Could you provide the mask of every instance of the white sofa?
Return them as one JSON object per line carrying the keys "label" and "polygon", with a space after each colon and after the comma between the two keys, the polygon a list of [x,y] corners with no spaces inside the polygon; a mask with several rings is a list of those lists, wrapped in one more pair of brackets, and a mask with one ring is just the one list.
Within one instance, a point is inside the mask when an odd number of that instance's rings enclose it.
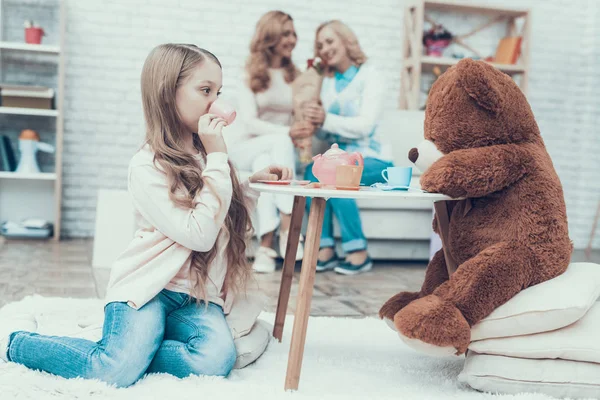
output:
{"label": "white sofa", "polygon": [[[361,218],[365,235],[369,242],[369,251],[372,258],[379,260],[426,260],[430,258],[430,243],[433,234],[431,224],[433,217],[433,207],[430,202],[364,201],[359,200],[358,204],[361,211]],[[384,140],[392,147],[395,166],[413,166],[408,159],[409,150],[423,140],[424,111],[390,110],[385,112],[378,129]],[[328,147],[323,143],[315,139],[314,150],[315,154],[326,151]],[[413,168],[413,177],[412,186],[419,187],[419,177],[421,173],[418,169]],[[242,126],[233,124],[226,133],[236,137],[242,132],[237,131]],[[334,223],[334,235],[340,239],[339,227]],[[239,171],[242,178],[250,175],[251,171]],[[434,249],[440,246],[439,241],[435,235],[433,245]],[[249,250],[250,257],[257,246],[257,241]],[[274,249],[278,249],[275,243]]]}
{"label": "white sofa", "polygon": [[[364,201],[358,200],[364,232],[369,242],[369,251],[372,258],[379,260],[427,260],[430,256],[430,243],[432,235],[431,223],[433,216],[433,208],[430,202]],[[115,258],[124,250],[133,234],[134,226],[133,216],[127,193],[123,190],[101,190],[98,194],[98,200],[93,261],[94,267],[110,267]],[[393,148],[394,162],[396,166],[412,166],[407,157],[408,151],[423,139],[423,127],[424,111],[391,110],[386,112],[381,122],[379,129],[383,137]],[[419,187],[419,171],[414,167],[412,186]],[[254,246],[249,247],[249,256],[252,256],[257,244],[255,240]],[[335,223],[334,236],[340,237],[339,229]],[[317,152],[325,150],[322,145],[315,145]],[[240,171],[241,176],[248,176],[250,171]]]}

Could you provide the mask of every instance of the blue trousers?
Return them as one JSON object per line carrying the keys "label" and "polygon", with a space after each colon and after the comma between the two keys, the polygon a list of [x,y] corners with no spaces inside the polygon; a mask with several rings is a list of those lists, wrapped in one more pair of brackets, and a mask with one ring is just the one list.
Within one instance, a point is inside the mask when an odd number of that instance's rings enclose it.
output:
{"label": "blue trousers", "polygon": [[[333,235],[333,215],[335,215],[340,227],[342,242],[342,248],[345,253],[350,253],[367,249],[367,241],[363,233],[359,209],[354,199],[329,199],[326,204],[320,246],[321,248],[334,247],[335,243]],[[365,158],[361,185],[365,185],[369,186],[375,183],[381,182],[385,182],[381,175],[382,171],[387,168],[393,166],[393,163],[373,158]],[[305,179],[315,183],[319,180],[313,175],[312,171],[313,163],[307,166],[305,173]],[[310,210],[311,199],[307,198],[307,210]]]}
{"label": "blue trousers", "polygon": [[77,338],[40,335],[21,331],[11,334],[8,349],[8,359],[32,369],[45,371],[66,378],[76,378],[97,379],[119,387],[130,386],[147,373],[167,373],[181,378],[191,375],[204,375],[227,376],[234,366],[237,355],[232,335],[221,307],[212,303],[197,305],[194,299],[185,294],[170,291],[165,289],[138,310],[120,302],[113,302],[106,305],[102,339],[98,342]]}

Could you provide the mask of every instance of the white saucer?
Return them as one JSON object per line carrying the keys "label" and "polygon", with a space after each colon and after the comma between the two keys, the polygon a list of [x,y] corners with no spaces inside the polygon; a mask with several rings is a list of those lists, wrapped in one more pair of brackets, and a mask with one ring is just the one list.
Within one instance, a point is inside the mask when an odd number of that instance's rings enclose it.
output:
{"label": "white saucer", "polygon": [[390,185],[386,183],[376,183],[371,186],[374,188],[379,189],[384,191],[399,190],[407,190],[411,189],[410,186],[396,185]]}

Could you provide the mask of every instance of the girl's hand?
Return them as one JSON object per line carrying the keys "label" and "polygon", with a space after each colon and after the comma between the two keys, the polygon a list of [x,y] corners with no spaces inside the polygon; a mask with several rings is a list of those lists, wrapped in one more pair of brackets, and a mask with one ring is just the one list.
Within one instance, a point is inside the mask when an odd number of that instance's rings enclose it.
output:
{"label": "girl's hand", "polygon": [[199,118],[198,127],[198,135],[207,153],[222,152],[227,153],[227,149],[222,134],[222,130],[226,123],[224,119],[214,114],[206,114]]}
{"label": "girl's hand", "polygon": [[314,132],[314,126],[310,122],[306,121],[299,121],[294,123],[291,127],[289,132],[289,136],[294,140],[310,137]]}
{"label": "girl's hand", "polygon": [[325,112],[322,106],[316,102],[309,102],[305,108],[304,113],[306,120],[310,122],[315,125],[320,126],[322,125],[325,119]]}
{"label": "girl's hand", "polygon": [[257,172],[250,177],[249,180],[251,183],[255,183],[261,180],[275,181],[282,180],[291,180],[293,177],[293,172],[291,168],[281,166],[277,165],[272,165],[262,170]]}

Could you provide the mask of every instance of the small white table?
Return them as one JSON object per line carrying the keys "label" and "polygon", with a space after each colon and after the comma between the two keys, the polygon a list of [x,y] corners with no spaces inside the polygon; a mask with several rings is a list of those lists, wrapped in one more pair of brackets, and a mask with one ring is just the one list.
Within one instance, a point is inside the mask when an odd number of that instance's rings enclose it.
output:
{"label": "small white table", "polygon": [[456,200],[442,194],[432,193],[425,193],[419,190],[411,189],[407,191],[383,191],[370,188],[362,188],[358,191],[321,188],[314,188],[303,186],[288,186],[265,184],[250,184],[251,188],[264,192],[278,194],[286,194],[294,197],[290,229],[283,268],[273,335],[281,342],[286,313],[294,270],[295,260],[307,197],[313,198],[309,215],[305,243],[305,249],[300,278],[297,305],[291,341],[285,385],[285,390],[297,390],[299,383],[305,340],[314,284],[319,247],[326,201],[330,198],[370,199],[374,200],[387,199],[393,199],[398,201],[417,200],[431,201],[434,205],[441,238],[449,274],[456,270],[456,264],[447,252],[447,239],[449,215],[446,201]]}

